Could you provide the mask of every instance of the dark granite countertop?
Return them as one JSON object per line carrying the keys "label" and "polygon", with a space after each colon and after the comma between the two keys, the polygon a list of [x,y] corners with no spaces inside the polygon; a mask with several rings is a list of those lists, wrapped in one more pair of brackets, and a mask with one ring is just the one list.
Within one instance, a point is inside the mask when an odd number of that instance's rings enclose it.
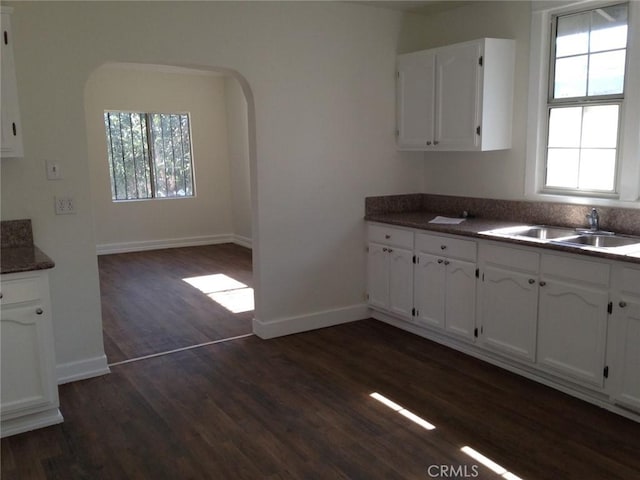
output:
{"label": "dark granite countertop", "polygon": [[428,222],[439,215],[453,217],[453,215],[423,211],[415,211],[411,212],[385,213],[373,213],[365,215],[365,220],[368,221],[424,230],[436,233],[441,233],[487,239],[496,241],[570,253],[640,264],[640,252],[635,252],[631,255],[599,250],[574,247],[556,244],[535,242],[506,237],[499,237],[482,233],[490,230],[528,224],[520,222],[497,220],[486,218],[468,218],[460,224],[433,224]]}
{"label": "dark granite countertop", "polygon": [[366,215],[364,220],[432,231],[444,233],[487,238],[479,233],[480,232],[501,228],[520,225],[521,223],[480,218],[468,218],[460,224],[433,224],[428,222],[437,216],[453,217],[454,216],[440,213],[417,211],[419,212],[383,213]]}
{"label": "dark granite countertop", "polygon": [[0,273],[4,274],[39,270],[52,268],[56,265],[47,255],[34,245],[29,246],[1,248],[0,253]]}
{"label": "dark granite countertop", "polygon": [[56,265],[51,258],[34,245],[33,241],[31,221],[27,219],[2,221],[0,227],[0,274],[14,273],[47,269],[52,268]]}

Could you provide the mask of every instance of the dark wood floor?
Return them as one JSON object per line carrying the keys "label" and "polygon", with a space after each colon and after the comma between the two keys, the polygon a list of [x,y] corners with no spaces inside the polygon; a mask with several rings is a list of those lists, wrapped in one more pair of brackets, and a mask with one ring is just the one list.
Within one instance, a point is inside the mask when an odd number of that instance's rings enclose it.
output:
{"label": "dark wood floor", "polygon": [[207,295],[182,279],[208,275],[225,275],[252,288],[251,250],[234,244],[223,244],[99,256],[98,260],[100,279],[105,352],[110,363],[245,334],[251,333],[253,312],[233,313],[211,299]]}
{"label": "dark wood floor", "polygon": [[[461,447],[470,446],[524,480],[631,480],[640,478],[640,425],[631,421],[429,341],[370,319],[335,327],[266,341],[249,337],[113,367],[111,375],[65,385],[59,389],[65,423],[2,440],[2,479],[53,479],[354,479],[503,478],[461,453]],[[369,396],[376,391],[437,426],[427,431]],[[429,477],[431,465],[457,468],[467,465],[466,475]]]}

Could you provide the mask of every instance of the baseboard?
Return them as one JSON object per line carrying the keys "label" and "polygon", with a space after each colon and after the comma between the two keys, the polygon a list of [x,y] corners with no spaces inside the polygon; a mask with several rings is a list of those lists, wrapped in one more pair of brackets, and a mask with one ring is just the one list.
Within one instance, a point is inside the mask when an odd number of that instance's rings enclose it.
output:
{"label": "baseboard", "polygon": [[209,245],[225,243],[237,243],[243,245],[239,242],[246,240],[245,237],[241,237],[231,234],[190,237],[143,241],[123,242],[97,245],[96,250],[97,255],[102,255],[143,251],[173,248],[196,246]]}
{"label": "baseboard", "polygon": [[4,438],[13,435],[30,431],[49,426],[61,423],[63,422],[63,418],[58,408],[56,407],[48,410],[1,421],[0,436]]}
{"label": "baseboard", "polygon": [[253,332],[262,339],[266,339],[323,328],[368,318],[369,314],[369,310],[367,304],[357,304],[351,306],[318,312],[300,316],[285,318],[269,322],[264,322],[254,318],[253,321]]}
{"label": "baseboard", "polygon": [[233,235],[233,243],[234,243],[247,248],[252,249],[252,238],[239,235]]}
{"label": "baseboard", "polygon": [[110,373],[107,360],[106,355],[101,355],[101,356],[57,365],[56,372],[59,385],[71,382],[90,378]]}
{"label": "baseboard", "polygon": [[640,423],[640,414],[626,409],[611,402],[606,391],[598,391],[558,377],[538,369],[532,364],[522,363],[516,360],[509,359],[471,343],[440,333],[428,328],[424,328],[372,308],[370,314],[371,318],[380,321],[456,350],[531,380],[542,384],[632,420]]}

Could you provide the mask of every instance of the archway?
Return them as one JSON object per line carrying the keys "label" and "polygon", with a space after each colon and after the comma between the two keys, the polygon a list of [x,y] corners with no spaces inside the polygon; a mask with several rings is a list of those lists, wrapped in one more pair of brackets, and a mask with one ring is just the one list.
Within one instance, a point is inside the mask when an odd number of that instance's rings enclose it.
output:
{"label": "archway", "polygon": [[[251,263],[254,309],[259,308],[259,242],[255,137],[255,109],[251,90],[245,77],[231,69],[214,67],[186,65],[107,63],[92,72],[85,87],[85,109],[90,162],[90,173],[97,246],[98,254],[133,252],[218,243],[229,241],[246,245],[250,241],[253,251]],[[230,122],[230,109],[238,113],[238,96],[243,98],[242,115],[236,115],[235,120],[243,123],[246,130],[239,141],[247,143],[240,155],[246,162],[246,183],[245,228],[242,235],[236,235],[236,224],[230,233],[227,219],[235,215],[222,212],[223,198],[204,195],[204,188],[187,201],[179,200],[173,204],[165,200],[116,202],[108,196],[108,180],[105,174],[107,162],[104,127],[97,119],[105,110],[134,111],[190,110],[179,101],[171,102],[173,96],[183,98],[187,90],[200,90],[202,84],[210,83],[225,90],[224,107],[217,105],[217,109],[226,109],[225,130]],[[228,135],[226,148],[215,149],[196,142],[195,114],[191,125],[192,135],[196,193],[198,183],[205,184],[199,174],[208,180],[225,177],[224,169],[206,170],[202,161],[198,166],[198,154],[206,154],[208,161],[227,155],[227,161],[232,162]],[[211,231],[203,235],[199,233],[199,221],[207,215],[216,218],[218,223],[210,227]],[[217,291],[199,290],[232,313],[238,313],[216,295]],[[222,98],[214,92],[211,97],[196,99],[194,103],[209,107]],[[202,122],[208,125],[210,136],[215,137],[216,122],[221,123],[220,119],[208,118]],[[226,94],[227,88],[235,90],[235,107],[230,107]],[[126,98],[124,102],[115,101],[109,94],[109,90],[132,95],[115,96]],[[186,275],[183,281],[194,288],[193,278],[207,275]],[[175,81],[184,83],[162,90],[160,84]],[[243,289],[230,288],[222,293],[238,296]],[[232,185],[221,187],[219,181],[211,191],[232,190]],[[201,205],[185,213],[185,205]],[[142,351],[140,356],[159,353],[153,350]],[[161,101],[147,92],[158,90]],[[176,221],[175,228],[166,228],[169,221]],[[107,309],[103,298],[103,325]],[[207,342],[220,340],[215,333]],[[215,277],[219,281],[221,273],[216,271],[211,275]],[[169,344],[170,347],[186,347],[190,345]],[[239,201],[232,199],[231,204],[232,210]],[[128,92],[129,88],[138,88],[138,92]],[[120,82],[123,77],[128,77],[128,83]],[[230,337],[238,332],[230,329]],[[130,359],[120,356],[117,361]],[[236,179],[236,186],[243,182]],[[251,333],[251,321],[247,327]],[[198,285],[203,286],[201,278]]]}

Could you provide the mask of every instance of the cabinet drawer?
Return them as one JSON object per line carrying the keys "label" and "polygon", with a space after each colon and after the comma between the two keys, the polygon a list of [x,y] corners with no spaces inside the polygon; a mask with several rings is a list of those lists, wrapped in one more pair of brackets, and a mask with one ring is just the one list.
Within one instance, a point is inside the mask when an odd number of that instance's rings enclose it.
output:
{"label": "cabinet drawer", "polygon": [[420,234],[416,234],[416,250],[422,252],[470,261],[475,261],[477,254],[476,242],[472,241],[434,235]]}
{"label": "cabinet drawer", "polygon": [[605,287],[609,287],[610,275],[610,265],[606,264],[556,255],[543,255],[541,263],[541,272],[543,277],[548,278],[554,277],[556,278],[573,280],[582,283],[590,284]]}
{"label": "cabinet drawer", "polygon": [[515,248],[493,245],[489,245],[481,243],[479,248],[480,252],[479,255],[482,262],[486,264],[496,265],[506,267],[513,270],[518,270],[529,273],[537,274],[539,269],[539,254],[531,251],[527,251]]}
{"label": "cabinet drawer", "polygon": [[0,285],[1,295],[0,302],[2,305],[39,300],[41,296],[39,279],[34,277],[35,278],[25,278],[14,280],[8,280],[3,279]]}
{"label": "cabinet drawer", "polygon": [[614,288],[621,293],[640,296],[640,269],[624,267],[619,267],[614,270]]}
{"label": "cabinet drawer", "polygon": [[414,234],[412,231],[377,225],[369,225],[368,230],[368,240],[371,242],[402,247],[413,250]]}

